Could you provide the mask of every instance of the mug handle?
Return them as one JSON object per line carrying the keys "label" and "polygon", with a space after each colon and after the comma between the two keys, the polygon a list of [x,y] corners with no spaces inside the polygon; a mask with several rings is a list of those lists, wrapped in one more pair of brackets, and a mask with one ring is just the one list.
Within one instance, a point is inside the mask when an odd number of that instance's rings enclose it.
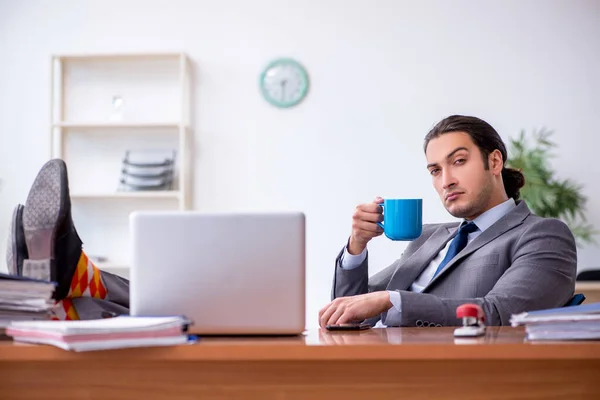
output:
{"label": "mug handle", "polygon": [[[384,222],[376,222],[376,223],[380,228],[385,229],[383,223]],[[384,203],[382,203],[378,205],[382,208],[382,211],[384,207]]]}

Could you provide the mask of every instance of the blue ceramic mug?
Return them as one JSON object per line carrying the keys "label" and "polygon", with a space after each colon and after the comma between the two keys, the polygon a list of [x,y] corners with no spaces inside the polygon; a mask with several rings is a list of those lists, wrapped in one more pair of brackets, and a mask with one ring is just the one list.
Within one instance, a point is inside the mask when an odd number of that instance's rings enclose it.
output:
{"label": "blue ceramic mug", "polygon": [[385,199],[383,203],[379,205],[383,208],[383,223],[377,223],[383,229],[385,234],[389,239],[397,241],[409,241],[418,238],[422,232],[422,199]]}

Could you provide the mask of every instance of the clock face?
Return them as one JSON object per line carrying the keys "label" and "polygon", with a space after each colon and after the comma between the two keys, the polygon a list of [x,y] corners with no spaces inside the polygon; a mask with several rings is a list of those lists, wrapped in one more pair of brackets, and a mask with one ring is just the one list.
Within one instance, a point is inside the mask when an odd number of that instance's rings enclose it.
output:
{"label": "clock face", "polygon": [[265,99],[270,103],[278,107],[284,108],[291,107],[299,103],[307,94],[309,84],[308,80],[308,76],[304,68],[296,61],[289,59],[280,59],[274,61],[267,66],[261,75],[260,80],[260,85],[261,91]]}

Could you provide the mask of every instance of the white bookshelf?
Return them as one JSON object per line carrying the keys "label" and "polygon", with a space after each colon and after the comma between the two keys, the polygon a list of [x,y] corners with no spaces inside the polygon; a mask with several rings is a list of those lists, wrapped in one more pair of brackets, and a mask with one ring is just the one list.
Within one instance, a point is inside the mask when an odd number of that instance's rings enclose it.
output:
{"label": "white bookshelf", "polygon": [[94,264],[100,269],[118,275],[127,279],[131,278],[130,277],[130,270],[129,265],[125,264],[112,263],[108,262],[98,262]]}
{"label": "white bookshelf", "polygon": [[71,198],[74,199],[142,199],[150,199],[154,198],[159,199],[180,199],[181,195],[180,191],[144,191],[142,192],[125,192],[103,193],[71,193]]}
{"label": "white bookshelf", "polygon": [[[131,244],[129,240],[129,214],[136,210],[188,210],[191,206],[191,141],[190,120],[191,66],[188,57],[182,53],[161,53],[157,54],[74,54],[54,55],[51,59],[51,158],[63,158],[67,164],[74,220],[87,254],[92,257],[101,256],[108,261],[96,264],[102,269],[128,277]],[[176,152],[175,180],[172,190],[148,191],[120,191],[119,178],[125,151],[153,151],[170,149]],[[115,112],[114,98],[122,100],[121,113]]]}
{"label": "white bookshelf", "polygon": [[83,130],[111,128],[116,129],[120,128],[122,129],[126,128],[139,130],[142,129],[156,129],[158,128],[178,130],[185,127],[177,123],[170,123],[148,122],[143,123],[127,122],[89,122],[85,123],[79,122],[71,123],[73,122],[59,122],[52,125],[56,128],[69,129],[79,129]]}

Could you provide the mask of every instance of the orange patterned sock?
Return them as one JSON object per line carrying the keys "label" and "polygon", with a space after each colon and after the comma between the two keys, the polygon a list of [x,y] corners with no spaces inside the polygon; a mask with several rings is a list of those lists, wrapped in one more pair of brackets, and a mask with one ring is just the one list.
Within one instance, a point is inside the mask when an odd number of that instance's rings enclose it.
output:
{"label": "orange patterned sock", "polygon": [[77,312],[72,304],[72,300],[67,298],[57,302],[54,307],[52,311],[51,320],[80,320]]}
{"label": "orange patterned sock", "polygon": [[89,259],[83,250],[81,255],[71,282],[70,290],[66,298],[56,303],[52,319],[57,320],[78,320],[79,317],[72,303],[72,298],[81,297],[91,297],[99,299],[105,299],[107,295],[107,291],[102,280],[100,270]]}

